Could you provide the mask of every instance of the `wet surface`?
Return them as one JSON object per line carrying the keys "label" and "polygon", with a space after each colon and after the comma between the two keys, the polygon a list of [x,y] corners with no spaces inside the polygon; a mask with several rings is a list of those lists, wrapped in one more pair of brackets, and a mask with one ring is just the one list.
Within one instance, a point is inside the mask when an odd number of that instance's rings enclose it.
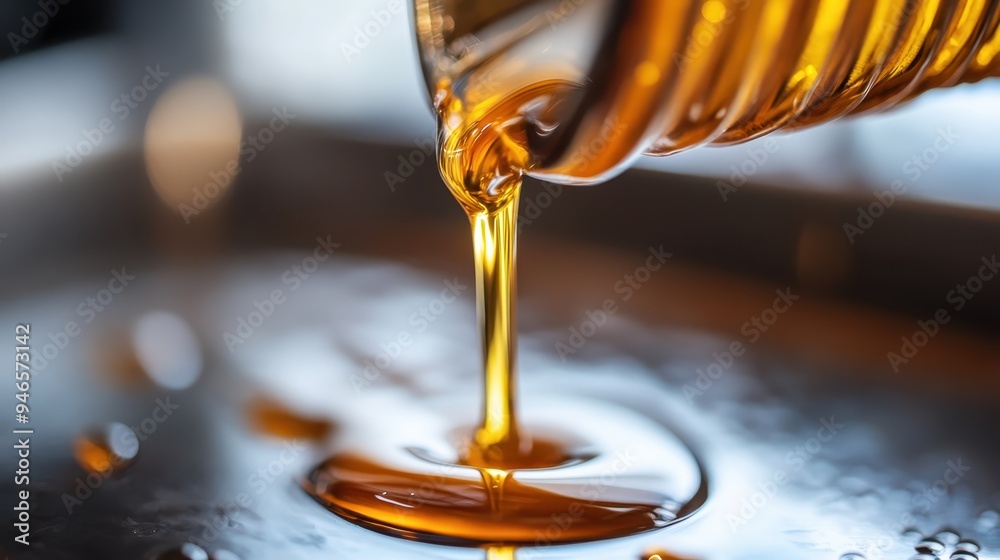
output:
{"label": "wet surface", "polygon": [[[479,383],[471,283],[449,271],[337,255],[297,284],[283,282],[283,274],[309,255],[286,252],[221,263],[196,271],[150,269],[86,325],[74,309],[108,280],[96,278],[2,305],[2,324],[30,321],[37,352],[72,319],[81,323],[81,332],[53,351],[33,377],[32,547],[14,558],[57,560],[67,558],[156,558],[191,542],[213,558],[263,559],[484,558],[483,551],[415,543],[374,533],[332,516],[300,488],[303,477],[328,454],[354,418],[382,417],[369,434],[408,421],[392,414],[393,402],[415,407],[436,397],[468,401],[470,416],[478,409]],[[518,551],[518,558],[633,559],[655,550],[664,558],[741,559],[772,558],[827,559],[996,558],[1000,547],[998,410],[991,400],[947,388],[951,372],[941,372],[939,389],[832,361],[805,362],[764,344],[750,345],[741,356],[727,356],[734,338],[678,323],[653,321],[661,293],[675,285],[669,276],[657,276],[626,302],[609,285],[574,287],[587,295],[570,302],[550,294],[564,287],[551,272],[521,268],[529,286],[521,301],[521,364],[524,405],[528,411],[554,397],[594,398],[635,411],[674,431],[700,455],[712,484],[707,504],[695,517],[661,531],[602,543],[539,547]],[[85,472],[74,457],[74,442],[90,428],[114,422],[130,426],[139,441],[137,456],[123,473]],[[161,339],[175,351],[150,350],[149,336],[124,335],[158,309],[186,322],[201,344],[193,346],[178,322],[161,314],[153,325],[175,334]],[[607,297],[621,308],[576,346],[571,335]],[[645,261],[603,261],[596,256],[587,265],[623,274]],[[264,401],[284,428],[269,430],[252,411]],[[115,364],[131,364],[156,375],[109,375]],[[457,302],[444,304],[439,294],[450,287],[460,293]],[[4,472],[13,472],[12,453],[0,457]],[[413,344],[393,346],[405,332]],[[11,527],[8,508],[2,525]]]}

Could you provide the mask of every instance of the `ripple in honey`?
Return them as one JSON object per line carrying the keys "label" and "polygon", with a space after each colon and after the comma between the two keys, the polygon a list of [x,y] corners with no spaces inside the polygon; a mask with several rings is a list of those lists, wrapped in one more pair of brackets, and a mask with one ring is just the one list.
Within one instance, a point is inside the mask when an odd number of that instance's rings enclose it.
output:
{"label": "ripple in honey", "polygon": [[[448,425],[448,419],[462,416],[454,408],[438,405],[440,416],[430,420],[411,419],[408,433],[370,445],[348,442],[311,474],[306,487],[320,503],[341,516],[381,533],[449,545],[478,546],[485,543],[530,546],[540,546],[611,538],[658,529],[680,521],[700,507],[707,495],[706,478],[686,446],[657,423],[627,410],[593,400],[552,397],[539,400],[539,406],[523,410],[522,439],[541,450],[533,467],[502,468],[468,464],[462,447],[450,447],[442,442],[454,441],[454,431],[435,433],[436,426]],[[369,420],[361,416],[355,420],[362,424]],[[567,432],[566,418],[574,419]]]}

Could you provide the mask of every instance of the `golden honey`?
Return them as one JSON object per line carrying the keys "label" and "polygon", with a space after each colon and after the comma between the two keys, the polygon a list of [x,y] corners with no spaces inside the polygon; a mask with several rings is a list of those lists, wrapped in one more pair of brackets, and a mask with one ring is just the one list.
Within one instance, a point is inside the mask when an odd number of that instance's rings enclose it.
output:
{"label": "golden honey", "polygon": [[[528,0],[414,0],[414,14],[424,73],[438,118],[438,163],[445,183],[469,217],[473,239],[484,385],[481,421],[455,456],[439,457],[418,446],[385,449],[377,442],[342,450],[314,471],[307,486],[317,499],[334,512],[370,528],[404,538],[487,547],[489,558],[511,558],[513,545],[542,546],[624,536],[661,527],[684,518],[703,503],[707,489],[699,466],[680,443],[666,443],[663,427],[642,428],[642,420],[587,404],[562,415],[562,427],[587,427],[569,436],[539,437],[537,427],[521,421],[516,404],[516,208],[525,175],[568,184],[597,182],[612,176],[640,154],[666,155],[701,145],[739,143],[773,131],[814,125],[845,115],[889,108],[932,88],[973,81],[1000,73],[1000,0],[590,0],[551,2]],[[587,439],[606,427],[642,437],[640,447],[656,450],[595,495],[587,492],[580,474],[600,463],[611,469],[615,438]],[[644,489],[630,485],[636,479],[655,487]]]}

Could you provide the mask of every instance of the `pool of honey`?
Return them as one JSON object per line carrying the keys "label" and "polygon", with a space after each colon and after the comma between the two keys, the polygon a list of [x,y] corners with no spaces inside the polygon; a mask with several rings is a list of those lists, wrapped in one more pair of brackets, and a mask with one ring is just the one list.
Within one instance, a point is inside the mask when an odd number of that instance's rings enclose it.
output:
{"label": "pool of honey", "polygon": [[[895,341],[899,322],[890,314],[842,305],[857,326],[804,358],[796,335],[830,320],[831,309],[820,299],[802,297],[760,341],[731,363],[725,357],[745,320],[773,304],[775,286],[710,273],[678,263],[658,272],[580,347],[562,357],[558,350],[594,309],[615,295],[613,283],[645,262],[648,255],[538,241],[522,250],[521,384],[526,412],[566,399],[587,400],[634,411],[663,431],[680,434],[701,459],[714,490],[699,514],[665,529],[601,543],[556,546],[537,534],[531,546],[485,550],[436,546],[387,537],[330,514],[301,490],[301,481],[345,438],[404,437],[414,427],[445,426],[433,411],[466,410],[465,423],[476,425],[480,389],[476,332],[471,328],[473,279],[466,268],[403,263],[395,257],[339,255],[327,262],[242,343],[230,348],[223,337],[254,309],[253,302],[279,286],[282,272],[310,255],[312,250],[252,255],[194,269],[141,266],[143,278],[54,358],[37,377],[33,400],[38,423],[32,482],[32,548],[5,551],[21,559],[154,558],[189,542],[211,553],[226,549],[242,559],[407,557],[413,559],[550,558],[627,559],[647,557],[701,559],[785,557],[822,560],[856,552],[868,558],[911,559],[922,546],[957,554],[959,542],[975,541],[979,558],[994,558],[1000,548],[996,442],[987,428],[998,421],[985,385],[963,389],[961,371],[939,376],[949,388],[888,375],[881,361],[866,362],[850,350],[873,341]],[[108,373],[105,359],[133,352],[128,327],[155,309],[168,309],[192,325],[205,359],[200,379],[187,389],[122,383]],[[65,324],[73,306],[103,281],[97,276],[3,303],[0,316],[10,324],[30,318],[42,341]],[[137,454],[107,477],[90,473],[73,458],[78,440],[113,422],[138,427]],[[449,249],[442,233],[428,227],[421,239],[449,255],[443,262],[461,262],[462,251]],[[716,325],[734,324],[732,331],[693,320],[687,308],[714,309]],[[164,422],[143,424],[167,398],[176,409]],[[582,278],[574,266],[581,253],[598,272]],[[396,353],[391,343],[408,333],[415,343]],[[346,429],[356,417],[367,421],[359,434]],[[725,293],[727,306],[711,307]],[[584,481],[600,487],[600,475]],[[564,526],[552,520],[550,535]]]}
{"label": "pool of honey", "polygon": [[[482,412],[478,428],[458,438],[458,448],[437,456],[426,448],[455,446],[450,437],[429,425],[408,440],[388,436],[354,441],[339,448],[308,477],[307,490],[330,510],[354,522],[392,535],[454,545],[531,545],[542,539],[555,545],[628,536],[665,527],[692,515],[706,500],[709,486],[697,459],[671,434],[646,427],[643,417],[632,418],[626,409],[607,410],[598,401],[567,408],[559,401],[545,405],[561,412],[544,422],[522,422],[517,395],[516,268],[518,198],[530,156],[526,147],[527,118],[519,112],[524,105],[546,99],[556,102],[553,94],[561,84],[550,83],[527,89],[490,107],[482,114],[470,111],[459,99],[440,99],[439,166],[446,185],[466,212],[472,227],[476,302],[483,375]],[[573,432],[571,438],[540,436],[539,427]],[[462,412],[458,407],[441,416],[446,427],[454,424]],[[596,475],[612,478],[597,491],[585,482]],[[350,425],[371,422],[362,417],[350,418]],[[562,519],[557,531],[549,531],[554,519]]]}

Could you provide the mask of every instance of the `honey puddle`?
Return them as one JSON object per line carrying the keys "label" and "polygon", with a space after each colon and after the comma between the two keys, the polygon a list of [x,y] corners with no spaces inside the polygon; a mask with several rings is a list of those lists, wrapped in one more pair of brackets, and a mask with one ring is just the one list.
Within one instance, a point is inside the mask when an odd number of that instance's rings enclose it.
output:
{"label": "honey puddle", "polygon": [[[589,183],[607,178],[641,152],[664,155],[705,143],[737,143],[774,130],[816,124],[844,114],[888,107],[932,87],[977,79],[992,72],[999,2],[967,2],[961,11],[941,2],[926,2],[915,10],[896,2],[862,2],[850,9],[838,2],[600,2],[575,7],[553,24],[542,26],[544,3],[468,2],[455,4],[416,0],[414,14],[424,73],[438,116],[438,163],[444,182],[468,215],[472,228],[484,385],[483,408],[478,426],[456,440],[460,425],[422,428],[397,412],[396,423],[410,423],[408,441],[378,435],[343,447],[311,475],[308,488],[327,508],[358,523],[393,535],[449,544],[546,544],[620,537],[665,526],[697,508],[705,496],[704,476],[689,450],[661,427],[623,411],[590,403],[550,404],[564,414],[537,422],[526,420],[517,406],[516,282],[517,212],[523,176],[527,174],[564,183]],[[590,493],[587,476],[608,477],[599,492]],[[713,36],[709,43],[693,50],[686,37]]]}

